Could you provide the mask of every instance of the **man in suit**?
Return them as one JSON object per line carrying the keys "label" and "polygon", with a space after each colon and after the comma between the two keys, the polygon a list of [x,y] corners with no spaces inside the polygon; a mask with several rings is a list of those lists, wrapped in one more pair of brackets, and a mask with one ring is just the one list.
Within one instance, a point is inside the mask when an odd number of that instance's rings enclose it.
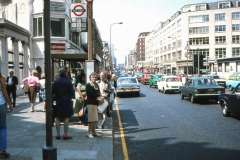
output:
{"label": "man in suit", "polygon": [[[15,107],[16,97],[16,93],[17,87],[16,87],[18,84],[18,79],[15,75],[14,77],[14,73],[15,72],[11,71],[9,72],[10,76],[6,78],[7,88],[7,92],[10,99],[13,105],[13,107]],[[13,102],[10,96],[10,94],[12,94]]]}

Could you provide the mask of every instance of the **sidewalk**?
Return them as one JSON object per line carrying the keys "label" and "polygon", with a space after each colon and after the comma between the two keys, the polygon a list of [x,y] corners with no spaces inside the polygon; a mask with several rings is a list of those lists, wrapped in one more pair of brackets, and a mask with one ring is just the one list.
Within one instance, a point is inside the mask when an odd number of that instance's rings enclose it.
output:
{"label": "sidewalk", "polygon": [[[42,149],[46,144],[46,133],[45,116],[45,112],[42,112],[43,104],[42,102],[37,102],[35,106],[35,112],[31,113],[30,110],[30,106],[27,95],[17,96],[17,102],[16,106],[12,112],[7,113],[7,150],[11,155],[7,160],[42,160]],[[70,140],[62,140],[64,139],[57,140],[55,139],[56,133],[56,129],[57,128],[53,127],[53,144],[57,149],[57,160],[81,160],[85,159],[100,160],[112,160],[113,158],[112,119],[111,117],[106,117],[106,124],[108,129],[101,130],[97,130],[98,133],[102,134],[102,137],[96,137],[92,139],[86,137],[88,127],[79,124],[77,116],[70,119],[69,130],[68,134],[74,138]],[[63,126],[61,123],[60,133],[62,138],[63,132]],[[4,158],[0,156],[0,159]]]}

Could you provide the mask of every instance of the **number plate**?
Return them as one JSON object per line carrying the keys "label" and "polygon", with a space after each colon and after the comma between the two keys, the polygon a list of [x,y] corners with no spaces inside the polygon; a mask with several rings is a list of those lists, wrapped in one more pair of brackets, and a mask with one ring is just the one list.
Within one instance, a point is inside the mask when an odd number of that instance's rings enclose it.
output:
{"label": "number plate", "polygon": [[133,89],[131,88],[126,88],[123,90],[127,91],[131,91]]}

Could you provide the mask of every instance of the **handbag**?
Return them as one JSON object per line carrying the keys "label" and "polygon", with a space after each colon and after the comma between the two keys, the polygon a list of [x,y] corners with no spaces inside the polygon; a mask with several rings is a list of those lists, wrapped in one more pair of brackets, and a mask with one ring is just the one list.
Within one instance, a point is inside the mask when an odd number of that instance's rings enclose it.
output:
{"label": "handbag", "polygon": [[83,117],[84,115],[84,108],[82,107],[78,113],[78,117]]}
{"label": "handbag", "polygon": [[23,88],[23,92],[24,94],[28,94],[29,88],[28,84],[26,83],[25,83]]}
{"label": "handbag", "polygon": [[100,96],[101,97],[97,97],[98,103],[98,104],[102,104],[104,101],[104,97]]}
{"label": "handbag", "polygon": [[104,114],[103,113],[107,107],[108,105],[108,103],[105,99],[103,103],[98,105],[98,113]]}

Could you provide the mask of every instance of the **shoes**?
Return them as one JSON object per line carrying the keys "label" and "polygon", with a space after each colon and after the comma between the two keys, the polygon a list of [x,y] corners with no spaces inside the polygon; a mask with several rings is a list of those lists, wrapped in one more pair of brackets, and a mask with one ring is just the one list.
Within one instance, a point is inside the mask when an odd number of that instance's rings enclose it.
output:
{"label": "shoes", "polygon": [[99,136],[100,138],[101,134],[97,133],[91,134],[94,136]]}
{"label": "shoes", "polygon": [[42,112],[46,112],[47,111],[43,109]]}
{"label": "shoes", "polygon": [[72,139],[72,136],[64,135],[63,138],[64,140],[71,139]]}
{"label": "shoes", "polygon": [[33,110],[32,108],[31,112],[35,112],[34,108]]}
{"label": "shoes", "polygon": [[11,155],[9,153],[5,151],[1,151],[0,154],[1,155],[3,155],[5,157],[9,157]]}
{"label": "shoes", "polygon": [[57,135],[56,138],[57,140],[61,139],[60,135]]}
{"label": "shoes", "polygon": [[87,134],[87,137],[90,138],[94,138],[92,134]]}
{"label": "shoes", "polygon": [[83,124],[84,126],[88,126],[88,124]]}

